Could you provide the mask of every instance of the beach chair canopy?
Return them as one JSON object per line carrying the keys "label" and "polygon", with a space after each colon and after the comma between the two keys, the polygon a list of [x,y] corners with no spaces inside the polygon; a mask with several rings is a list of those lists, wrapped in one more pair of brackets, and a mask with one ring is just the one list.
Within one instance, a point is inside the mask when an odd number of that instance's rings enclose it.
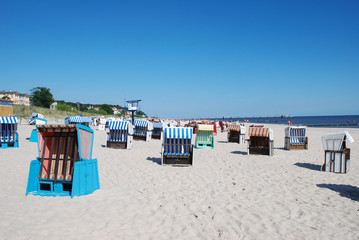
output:
{"label": "beach chair canopy", "polygon": [[163,124],[161,123],[153,123],[153,128],[162,128]]}
{"label": "beach chair canopy", "polygon": [[242,133],[240,134],[245,134],[245,130],[246,130],[245,126],[239,125],[229,125],[228,127],[228,131],[236,131]]}
{"label": "beach chair canopy", "polygon": [[330,134],[329,134],[322,136],[322,143],[324,150],[335,151],[342,151],[343,149],[343,143],[347,138],[352,144],[354,141],[354,140],[350,134],[346,131],[342,132],[341,132]]}
{"label": "beach chair canopy", "polygon": [[135,120],[134,125],[136,127],[147,127],[148,123],[148,121],[146,120]]}
{"label": "beach chair canopy", "polygon": [[47,124],[47,120],[42,118],[34,118],[32,119],[27,123],[32,124],[38,125]]}
{"label": "beach chair canopy", "polygon": [[[55,135],[64,137],[64,142],[72,143],[71,148],[74,148],[75,144],[67,138],[73,134],[77,137],[77,144],[78,148],[77,151],[79,155],[79,159],[91,159],[92,157],[93,134],[93,130],[91,128],[81,125],[39,125],[38,130],[39,138],[38,142],[39,158],[44,154],[49,154],[49,148],[52,142],[46,142],[47,145],[44,149],[44,145],[46,137],[51,137]],[[58,149],[57,143],[55,147],[58,152],[62,151],[66,151],[64,147],[62,149]]]}
{"label": "beach chair canopy", "polygon": [[92,122],[89,118],[85,117],[76,116],[74,117],[69,117],[69,122],[72,123],[83,123],[87,122],[91,123]]}
{"label": "beach chair canopy", "polygon": [[165,138],[168,139],[192,139],[193,132],[193,128],[179,127],[176,127],[172,128],[165,128]]}
{"label": "beach chair canopy", "polygon": [[18,118],[16,117],[0,117],[0,124],[17,124],[18,122]]}
{"label": "beach chair canopy", "polygon": [[200,131],[212,131],[213,133],[214,129],[214,128],[212,124],[198,124],[197,128],[199,132]]}
{"label": "beach chair canopy", "polygon": [[127,130],[129,123],[128,121],[111,121],[109,124],[109,129],[112,130]]}
{"label": "beach chair canopy", "polygon": [[269,128],[255,127],[250,127],[249,130],[249,136],[252,137],[269,137],[270,140],[273,140],[274,138],[273,130]]}

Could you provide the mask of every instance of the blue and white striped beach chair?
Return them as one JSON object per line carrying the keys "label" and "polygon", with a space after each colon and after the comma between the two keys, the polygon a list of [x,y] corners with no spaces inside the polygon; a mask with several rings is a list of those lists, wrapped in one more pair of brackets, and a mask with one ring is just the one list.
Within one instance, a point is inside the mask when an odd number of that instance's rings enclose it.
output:
{"label": "blue and white striped beach chair", "polygon": [[107,134],[107,146],[108,148],[125,149],[131,149],[132,147],[132,143],[133,139],[132,132],[133,132],[132,125],[129,121],[112,121],[110,122],[109,123],[109,131]]}
{"label": "blue and white striped beach chair", "polygon": [[87,117],[76,116],[74,117],[66,117],[65,119],[65,123],[66,125],[73,124],[81,124],[85,126],[89,127],[90,123],[92,123],[91,119]]}
{"label": "blue and white striped beach chair", "polygon": [[193,129],[188,127],[173,127],[169,128],[164,128],[164,136],[162,148],[162,156],[161,161],[162,165],[166,164],[179,165],[193,165],[193,146],[192,141]]}
{"label": "blue and white striped beach chair", "polygon": [[29,141],[32,142],[37,142],[38,140],[37,126],[40,125],[45,125],[47,124],[47,120],[42,118],[34,118],[30,120],[29,123],[29,125],[31,121],[31,124],[35,124],[36,128],[32,130]]}
{"label": "blue and white striped beach chair", "polygon": [[305,126],[290,126],[285,129],[285,144],[284,148],[287,150],[297,150],[308,149],[308,139],[306,135],[307,130]]}
{"label": "blue and white striped beach chair", "polygon": [[134,127],[133,136],[135,140],[145,140],[146,142],[150,141],[152,133],[153,127],[152,123],[146,120],[135,120],[134,125]]}
{"label": "blue and white striped beach chair", "polygon": [[19,137],[17,132],[18,118],[16,117],[0,117],[0,148],[19,147]]}
{"label": "blue and white striped beach chair", "polygon": [[153,123],[153,125],[152,138],[157,139],[158,139],[162,140],[163,126],[163,124],[161,123]]}

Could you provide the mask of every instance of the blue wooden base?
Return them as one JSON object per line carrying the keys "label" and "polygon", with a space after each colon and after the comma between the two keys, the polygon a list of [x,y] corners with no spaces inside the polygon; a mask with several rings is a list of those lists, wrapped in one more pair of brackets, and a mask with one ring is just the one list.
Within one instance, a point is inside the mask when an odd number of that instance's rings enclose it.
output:
{"label": "blue wooden base", "polygon": [[16,138],[15,142],[1,143],[0,144],[0,149],[11,148],[18,148],[19,146],[19,140],[18,133],[16,133]]}
{"label": "blue wooden base", "polygon": [[91,159],[89,160],[79,161],[75,163],[73,177],[73,181],[63,181],[59,182],[55,181],[40,181],[39,178],[41,164],[39,160],[35,160],[31,161],[26,192],[26,195],[30,194],[34,195],[45,196],[71,196],[71,198],[75,196],[80,196],[89,194],[100,188],[99,179],[97,159]]}
{"label": "blue wooden base", "polygon": [[30,136],[30,140],[28,141],[32,142],[36,142],[37,144],[38,140],[38,136],[37,131],[36,129],[33,129]]}
{"label": "blue wooden base", "polygon": [[201,142],[197,142],[196,141],[195,146],[197,149],[200,148],[209,148],[213,149],[214,147],[214,142],[205,142],[207,143]]}

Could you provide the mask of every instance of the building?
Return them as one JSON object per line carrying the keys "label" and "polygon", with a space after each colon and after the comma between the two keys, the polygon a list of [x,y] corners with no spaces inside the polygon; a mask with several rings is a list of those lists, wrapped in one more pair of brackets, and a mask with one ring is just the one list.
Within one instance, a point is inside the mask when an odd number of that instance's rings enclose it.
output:
{"label": "building", "polygon": [[115,107],[113,107],[112,110],[113,110],[113,114],[121,114],[123,110],[124,109],[118,109]]}
{"label": "building", "polygon": [[8,116],[13,115],[13,102],[10,100],[0,99],[0,116]]}
{"label": "building", "polygon": [[9,90],[7,93],[4,89],[3,91],[0,91],[0,99],[1,99],[6,96],[9,97],[7,98],[13,102],[13,104],[21,105],[30,106],[30,102],[29,95]]}
{"label": "building", "polygon": [[57,102],[55,102],[50,105],[50,110],[56,110],[57,108]]}

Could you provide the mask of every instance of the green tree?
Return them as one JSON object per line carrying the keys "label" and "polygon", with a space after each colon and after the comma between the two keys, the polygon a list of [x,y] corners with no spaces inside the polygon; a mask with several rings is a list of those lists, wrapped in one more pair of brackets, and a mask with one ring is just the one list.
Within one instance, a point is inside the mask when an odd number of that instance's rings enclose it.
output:
{"label": "green tree", "polygon": [[37,87],[32,89],[31,90],[30,99],[33,104],[33,105],[46,108],[49,108],[50,106],[54,101],[53,95],[51,93],[49,88],[41,87]]}
{"label": "green tree", "polygon": [[5,95],[1,98],[5,100],[10,100],[10,98],[6,95]]}
{"label": "green tree", "polygon": [[100,108],[102,110],[106,112],[108,112],[106,113],[110,115],[113,114],[113,110],[112,109],[108,104],[102,104]]}

